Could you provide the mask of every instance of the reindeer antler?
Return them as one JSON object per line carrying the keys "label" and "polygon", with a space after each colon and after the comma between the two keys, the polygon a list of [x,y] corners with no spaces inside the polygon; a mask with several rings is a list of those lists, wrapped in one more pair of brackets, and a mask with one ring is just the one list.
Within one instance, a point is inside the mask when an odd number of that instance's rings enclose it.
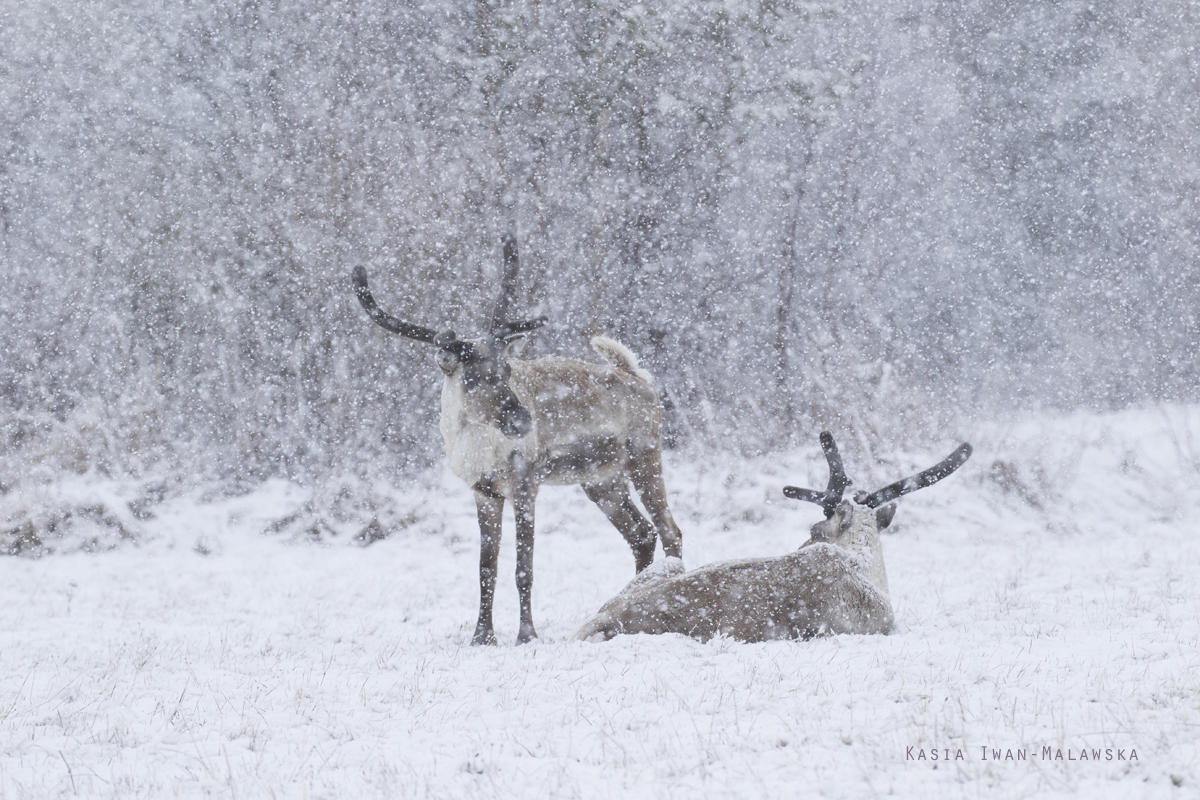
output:
{"label": "reindeer antler", "polygon": [[354,268],[351,275],[355,292],[361,305],[375,323],[393,333],[419,341],[434,344],[438,334],[431,329],[405,322],[385,312],[378,306],[369,289],[366,269],[360,265]]}
{"label": "reindeer antler", "polygon": [[827,518],[831,517],[842,498],[844,491],[852,483],[845,473],[841,457],[831,433],[827,431],[820,434],[820,440],[829,468],[830,476],[826,491],[822,492],[793,486],[784,486],[783,493],[790,498],[812,502],[821,506]]}
{"label": "reindeer antler", "polygon": [[963,442],[948,457],[934,466],[914,475],[888,485],[872,493],[860,492],[856,494],[855,501],[870,508],[876,508],[913,491],[932,485],[951,474],[968,460],[973,451],[972,445]]}
{"label": "reindeer antler", "polygon": [[378,306],[369,289],[366,269],[360,265],[354,268],[351,276],[355,292],[361,305],[375,323],[390,332],[415,340],[436,345],[443,350],[453,353],[461,361],[471,358],[475,352],[470,342],[458,340],[452,330],[438,333],[430,329],[403,321],[385,312]]}
{"label": "reindeer antler", "polygon": [[515,334],[533,330],[545,324],[548,319],[544,316],[528,320],[510,322],[506,321],[516,295],[516,284],[519,267],[519,257],[514,223],[510,225],[503,237],[503,272],[501,278],[501,292],[493,309],[490,324],[490,333],[493,338],[503,340]]}

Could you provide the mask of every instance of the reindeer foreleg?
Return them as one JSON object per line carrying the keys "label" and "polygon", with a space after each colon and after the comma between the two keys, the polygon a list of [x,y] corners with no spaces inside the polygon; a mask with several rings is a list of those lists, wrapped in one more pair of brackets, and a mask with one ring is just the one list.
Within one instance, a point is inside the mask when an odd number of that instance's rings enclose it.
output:
{"label": "reindeer foreleg", "polygon": [[479,617],[471,645],[495,645],[496,641],[493,626],[493,605],[496,583],[504,500],[503,496],[486,494],[477,490],[475,494],[480,532],[480,566],[479,570],[480,598]]}

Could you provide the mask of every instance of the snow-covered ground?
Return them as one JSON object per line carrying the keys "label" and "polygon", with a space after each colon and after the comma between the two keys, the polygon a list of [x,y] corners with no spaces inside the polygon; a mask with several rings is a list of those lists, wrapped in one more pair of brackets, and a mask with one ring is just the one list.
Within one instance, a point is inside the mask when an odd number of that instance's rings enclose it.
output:
{"label": "snow-covered ground", "polygon": [[[632,577],[632,558],[619,536],[577,488],[544,487],[539,499],[534,608],[541,641],[518,648],[511,518],[507,520],[496,615],[499,648],[468,647],[476,611],[477,534],[470,492],[446,471],[393,491],[384,540],[358,547],[347,534],[304,540],[306,491],[278,481],[238,497],[179,494],[132,514],[117,487],[81,478],[3,496],[6,526],[74,496],[77,517],[132,537],[112,550],[0,560],[0,797],[781,797],[1197,797],[1200,778],[1200,408],[1158,408],[1103,416],[1084,414],[960,430],[976,447],[972,461],[943,483],[904,499],[884,547],[899,629],[894,634],[759,644],[638,636],[597,644],[569,642],[572,631]],[[783,553],[801,545],[820,510],[782,498],[783,484],[823,486],[826,470],[814,437],[811,447],[788,456],[752,461],[667,455],[666,478],[690,568],[719,559]],[[950,438],[883,464],[846,463],[860,485],[892,479],[939,460],[956,442]],[[361,508],[336,517],[349,526]]]}

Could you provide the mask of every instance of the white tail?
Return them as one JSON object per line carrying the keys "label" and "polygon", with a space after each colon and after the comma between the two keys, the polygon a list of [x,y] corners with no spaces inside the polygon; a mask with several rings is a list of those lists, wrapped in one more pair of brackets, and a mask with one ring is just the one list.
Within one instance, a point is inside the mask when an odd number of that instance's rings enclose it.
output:
{"label": "white tail", "polygon": [[642,380],[648,384],[653,385],[653,378],[649,372],[639,366],[636,356],[624,345],[612,339],[602,336],[594,336],[590,341],[592,348],[612,365]]}
{"label": "white tail", "polygon": [[[682,538],[668,507],[661,466],[662,408],[651,378],[625,346],[604,336],[592,338],[592,346],[612,367],[555,357],[522,362],[516,358],[527,334],[545,322],[545,317],[521,322],[507,322],[519,262],[514,234],[504,237],[504,273],[488,336],[478,340],[459,340],[452,331],[437,332],[401,321],[378,308],[369,290],[365,270],[358,266],[352,276],[357,297],[371,318],[387,331],[438,346],[438,363],[444,374],[440,426],[452,471],[474,489],[481,535],[479,616],[472,644],[495,644],[492,616],[504,500],[513,501],[517,532],[517,583],[520,600],[519,643],[536,638],[531,609],[535,499],[540,484],[579,484],[630,544],[639,573],[652,563],[657,539],[661,536],[665,554],[679,558]],[[632,482],[651,520],[644,517],[629,495]]]}
{"label": "white tail", "polygon": [[965,444],[937,466],[872,493],[858,493],[852,501],[841,498],[849,484],[831,434],[823,433],[820,438],[830,467],[830,483],[825,492],[786,486],[785,495],[821,504],[828,518],[812,526],[810,540],[795,552],[781,557],[722,562],[689,573],[682,570],[682,562],[668,563],[640,575],[577,631],[574,638],[597,642],[624,633],[682,633],[703,641],[719,634],[747,642],[781,639],[806,639],[826,633],[885,634],[892,629],[893,615],[879,534],[893,519],[895,508],[889,501],[946,477],[968,459],[972,448]]}

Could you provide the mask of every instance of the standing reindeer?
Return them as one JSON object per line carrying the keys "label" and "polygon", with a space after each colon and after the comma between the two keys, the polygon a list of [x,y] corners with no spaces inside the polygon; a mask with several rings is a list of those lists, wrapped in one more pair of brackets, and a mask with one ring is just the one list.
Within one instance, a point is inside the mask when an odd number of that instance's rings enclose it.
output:
{"label": "standing reindeer", "polygon": [[850,483],[831,433],[825,432],[819,437],[831,472],[825,492],[788,486],[783,489],[786,496],[819,504],[827,518],[811,526],[810,540],[793,553],[782,557],[721,562],[689,573],[683,571],[682,563],[667,559],[662,566],[637,577],[574,635],[576,639],[602,641],[623,633],[682,633],[704,641],[719,634],[747,642],[781,639],[807,639],[823,633],[887,634],[894,620],[878,532],[889,525],[895,513],[894,499],[943,479],[964,463],[972,453],[970,444],[961,444],[948,458],[931,468],[871,493],[858,492],[851,501],[841,499]]}
{"label": "standing reindeer", "polygon": [[[479,617],[472,641],[473,645],[496,644],[492,616],[504,500],[513,501],[517,535],[516,579],[520,605],[519,644],[537,638],[531,611],[535,500],[540,484],[579,484],[630,544],[638,573],[652,563],[658,535],[668,556],[681,556],[681,534],[668,508],[661,463],[662,408],[651,378],[626,346],[600,335],[591,339],[592,348],[610,363],[605,366],[556,357],[526,361],[516,360],[528,333],[545,323],[545,318],[508,322],[519,263],[515,236],[510,232],[503,239],[504,273],[487,335],[477,340],[459,340],[451,330],[437,332],[399,320],[380,309],[370,293],[365,268],[357,266],[351,276],[357,297],[371,319],[389,332],[437,346],[437,362],[444,374],[439,425],[452,471],[474,490],[481,536]],[[628,485],[631,481],[652,521],[648,522],[631,500]]]}

